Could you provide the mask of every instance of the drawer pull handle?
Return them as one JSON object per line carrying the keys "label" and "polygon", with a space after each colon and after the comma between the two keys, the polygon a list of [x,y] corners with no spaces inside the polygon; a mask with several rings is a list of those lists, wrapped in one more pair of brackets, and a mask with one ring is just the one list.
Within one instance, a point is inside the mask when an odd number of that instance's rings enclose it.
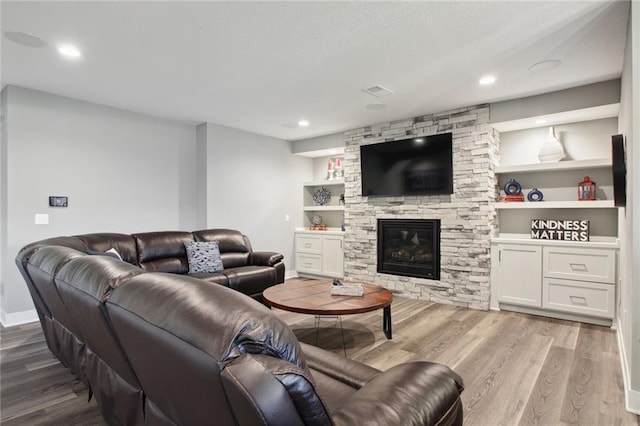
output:
{"label": "drawer pull handle", "polygon": [[305,265],[305,267],[309,268],[313,265],[312,264],[307,262],[308,263],[303,264]]}
{"label": "drawer pull handle", "polygon": [[577,296],[569,296],[571,303],[575,305],[587,306],[587,302],[585,297]]}
{"label": "drawer pull handle", "polygon": [[305,248],[309,248],[313,246],[312,245],[311,243],[305,243]]}
{"label": "drawer pull handle", "polygon": [[586,264],[569,263],[571,268],[574,272],[587,272],[588,270]]}

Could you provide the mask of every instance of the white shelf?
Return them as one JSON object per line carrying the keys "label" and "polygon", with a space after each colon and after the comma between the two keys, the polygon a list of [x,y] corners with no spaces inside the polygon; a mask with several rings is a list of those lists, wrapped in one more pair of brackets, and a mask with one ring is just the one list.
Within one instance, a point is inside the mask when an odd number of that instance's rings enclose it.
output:
{"label": "white shelf", "polygon": [[615,208],[614,201],[612,200],[595,200],[593,201],[551,201],[529,202],[497,202],[495,205],[497,209],[545,209],[558,208],[556,209],[571,208],[583,209],[586,208]]}
{"label": "white shelf", "polygon": [[[575,110],[561,112],[501,122],[496,122],[489,124],[494,128],[500,132],[506,132],[547,126],[587,121],[613,117],[618,117],[620,104],[616,103],[614,104],[609,104]],[[541,125],[537,123],[537,119],[544,119],[546,123]]]}
{"label": "white shelf", "polygon": [[563,161],[552,163],[540,163],[506,166],[500,166],[496,167],[496,174],[515,173],[546,172],[555,171],[578,170],[583,170],[601,168],[608,168],[612,166],[612,162],[610,158],[601,158],[599,159],[577,160]]}
{"label": "white shelf", "polygon": [[500,243],[534,245],[557,246],[590,247],[595,248],[619,248],[619,238],[598,236],[591,235],[588,242],[580,242],[572,241],[554,240],[532,239],[529,234],[504,234],[502,233],[491,239],[492,244]]}
{"label": "white shelf", "polygon": [[344,179],[335,179],[333,180],[323,180],[306,182],[303,184],[305,187],[320,186],[331,186],[344,185]]}
{"label": "white shelf", "polygon": [[303,210],[306,211],[344,211],[344,206],[304,206]]}

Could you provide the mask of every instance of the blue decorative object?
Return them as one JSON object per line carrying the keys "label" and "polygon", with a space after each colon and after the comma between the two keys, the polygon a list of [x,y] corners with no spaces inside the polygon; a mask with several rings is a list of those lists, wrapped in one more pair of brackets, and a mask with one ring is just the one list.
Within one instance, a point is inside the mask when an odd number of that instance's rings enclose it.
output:
{"label": "blue decorative object", "polygon": [[504,189],[505,193],[508,195],[520,195],[522,191],[522,187],[521,186],[515,179],[511,179],[505,184]]}
{"label": "blue decorative object", "polygon": [[543,199],[543,193],[536,188],[534,188],[528,193],[527,197],[528,201],[532,202],[536,202],[544,200]]}

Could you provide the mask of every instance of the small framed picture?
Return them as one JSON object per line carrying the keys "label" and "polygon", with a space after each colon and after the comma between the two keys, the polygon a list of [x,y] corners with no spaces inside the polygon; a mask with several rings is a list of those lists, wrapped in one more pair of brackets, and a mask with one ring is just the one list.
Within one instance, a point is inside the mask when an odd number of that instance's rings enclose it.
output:
{"label": "small framed picture", "polygon": [[68,207],[68,197],[66,196],[50,196],[49,199],[49,206],[52,207]]}

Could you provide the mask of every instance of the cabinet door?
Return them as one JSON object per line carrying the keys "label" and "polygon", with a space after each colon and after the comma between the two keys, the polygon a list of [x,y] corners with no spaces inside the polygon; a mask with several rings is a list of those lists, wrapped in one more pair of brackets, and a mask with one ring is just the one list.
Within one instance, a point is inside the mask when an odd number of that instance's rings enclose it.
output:
{"label": "cabinet door", "polygon": [[322,269],[324,275],[339,278],[343,277],[344,271],[344,261],[343,238],[342,236],[325,235],[327,236],[323,236],[322,252]]}
{"label": "cabinet door", "polygon": [[514,245],[500,245],[499,253],[498,299],[500,302],[533,307],[541,307],[542,295],[542,251],[540,246]]}

